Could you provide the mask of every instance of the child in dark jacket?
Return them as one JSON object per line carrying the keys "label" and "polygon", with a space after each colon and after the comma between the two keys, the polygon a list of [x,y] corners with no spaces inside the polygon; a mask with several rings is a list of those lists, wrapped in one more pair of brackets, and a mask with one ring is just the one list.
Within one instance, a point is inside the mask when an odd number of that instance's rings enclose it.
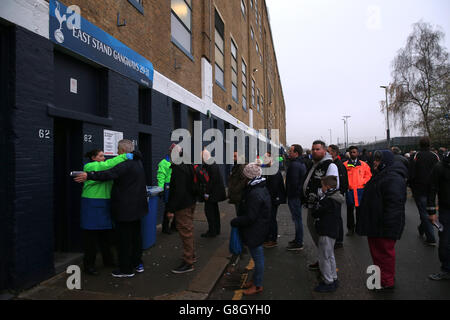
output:
{"label": "child in dark jacket", "polygon": [[339,219],[341,212],[341,205],[345,200],[341,193],[336,189],[337,185],[337,180],[335,176],[327,176],[322,178],[322,192],[324,193],[313,213],[315,220],[315,224],[316,230],[319,236],[318,247],[318,259],[320,271],[323,279],[315,289],[318,292],[333,292],[337,289],[338,283],[335,258],[334,253],[334,245],[339,232]]}

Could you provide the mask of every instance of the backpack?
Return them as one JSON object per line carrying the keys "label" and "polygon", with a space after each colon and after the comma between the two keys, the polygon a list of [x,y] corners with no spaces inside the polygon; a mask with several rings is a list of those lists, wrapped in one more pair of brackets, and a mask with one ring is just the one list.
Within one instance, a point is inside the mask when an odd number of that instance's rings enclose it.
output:
{"label": "backpack", "polygon": [[204,202],[204,196],[206,193],[207,184],[209,183],[210,178],[208,172],[204,169],[198,165],[194,165],[193,167],[194,173],[194,194],[198,201],[200,202]]}

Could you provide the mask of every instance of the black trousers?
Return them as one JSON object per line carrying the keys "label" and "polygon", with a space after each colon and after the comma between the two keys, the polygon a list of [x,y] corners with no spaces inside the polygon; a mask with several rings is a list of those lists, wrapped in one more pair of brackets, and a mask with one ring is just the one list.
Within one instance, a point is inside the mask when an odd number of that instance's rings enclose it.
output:
{"label": "black trousers", "polygon": [[217,202],[213,202],[205,201],[205,214],[207,219],[208,225],[208,233],[214,235],[219,235],[220,233],[221,226],[220,221],[220,216],[219,207]]}
{"label": "black trousers", "polygon": [[111,230],[84,230],[83,233],[84,255],[84,268],[91,268],[95,266],[95,262],[97,253],[97,249],[99,246],[102,256],[103,264],[106,266],[110,266],[114,264],[113,256],[111,250]]}
{"label": "black trousers", "polygon": [[128,222],[116,222],[116,228],[117,238],[118,244],[119,268],[121,272],[129,274],[134,272],[135,267],[142,263],[142,243],[141,226],[141,222],[139,219],[138,221]]}
{"label": "black trousers", "polygon": [[347,229],[350,230],[355,230],[356,222],[358,218],[360,207],[356,207],[356,221],[355,219],[354,210],[355,212],[355,206],[352,204],[348,204],[347,202]]}

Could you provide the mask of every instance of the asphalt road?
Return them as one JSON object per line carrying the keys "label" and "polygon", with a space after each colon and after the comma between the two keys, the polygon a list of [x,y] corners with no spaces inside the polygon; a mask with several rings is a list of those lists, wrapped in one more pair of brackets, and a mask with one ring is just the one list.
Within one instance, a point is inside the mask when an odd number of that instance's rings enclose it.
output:
{"label": "asphalt road", "polygon": [[[240,285],[245,277],[250,258],[249,254],[244,255],[236,267],[234,272],[225,272],[210,295],[208,299],[217,300],[291,300],[313,299],[318,300],[328,299],[333,300],[376,300],[380,299],[395,300],[412,299],[427,300],[450,299],[450,281],[433,281],[428,279],[429,274],[439,271],[440,263],[438,257],[438,248],[425,246],[417,231],[417,226],[420,220],[414,201],[409,196],[406,205],[406,226],[401,240],[396,243],[396,289],[389,292],[373,292],[368,290],[366,286],[367,279],[370,275],[366,273],[368,266],[372,265],[367,238],[356,236],[344,238],[344,248],[336,250],[336,257],[340,287],[335,293],[322,294],[312,291],[317,283],[316,273],[308,270],[307,264],[315,261],[315,248],[305,224],[306,220],[306,209],[303,213],[305,250],[297,253],[286,251],[287,243],[294,238],[294,228],[287,205],[281,205],[278,214],[279,230],[279,243],[278,247],[265,250],[264,292],[258,295],[249,297],[243,296],[240,292]],[[344,227],[346,222],[346,209],[343,205]],[[248,277],[251,277],[252,271],[248,271]]]}

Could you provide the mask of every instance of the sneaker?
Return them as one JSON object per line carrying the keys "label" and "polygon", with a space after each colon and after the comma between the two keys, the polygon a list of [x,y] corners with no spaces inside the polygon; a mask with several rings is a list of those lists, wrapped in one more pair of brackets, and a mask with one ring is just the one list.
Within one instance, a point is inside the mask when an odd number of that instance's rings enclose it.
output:
{"label": "sneaker", "polygon": [[337,287],[336,288],[335,282],[334,282],[330,284],[326,284],[325,282],[321,282],[314,290],[317,292],[323,293],[327,293],[336,291]]}
{"label": "sneaker", "polygon": [[319,262],[314,262],[316,263],[310,264],[308,265],[308,269],[312,271],[318,271],[319,269]]}
{"label": "sneaker", "polygon": [[278,243],[274,241],[267,241],[269,242],[265,242],[263,245],[264,248],[270,248],[277,247],[278,245]]}
{"label": "sneaker", "polygon": [[295,243],[294,244],[290,244],[287,248],[288,251],[299,251],[304,249],[304,248],[303,244],[299,244]]}
{"label": "sneaker", "polygon": [[87,267],[89,268],[85,268],[84,272],[89,275],[96,276],[100,275],[99,274],[99,272],[93,267]]}
{"label": "sneaker", "polygon": [[262,286],[258,287],[254,285],[251,286],[251,287],[243,291],[243,294],[246,295],[252,295],[260,293],[263,291],[263,287]]}
{"label": "sneaker", "polygon": [[425,241],[425,244],[426,246],[435,247],[437,246],[437,244],[434,240],[434,242]]}
{"label": "sneaker", "polygon": [[137,273],[141,273],[144,272],[144,266],[143,264],[139,264],[135,269],[135,270]]}
{"label": "sneaker", "polygon": [[338,288],[340,283],[338,279],[336,279],[334,280],[334,284],[337,290],[337,288]]}
{"label": "sneaker", "polygon": [[173,273],[178,274],[186,273],[189,272],[194,271],[194,269],[193,265],[190,265],[184,262],[180,265],[180,266],[170,271]]}
{"label": "sneaker", "polygon": [[130,278],[135,276],[135,273],[123,273],[119,270],[116,270],[112,272],[111,275],[116,278]]}
{"label": "sneaker", "polygon": [[288,245],[292,245],[296,244],[296,240],[295,239],[293,240],[288,242]]}
{"label": "sneaker", "polygon": [[343,243],[341,242],[336,242],[334,248],[334,249],[338,249],[343,248]]}
{"label": "sneaker", "polygon": [[438,281],[443,280],[450,280],[450,272],[437,272],[439,273],[435,273],[428,276],[429,278],[429,279]]}

